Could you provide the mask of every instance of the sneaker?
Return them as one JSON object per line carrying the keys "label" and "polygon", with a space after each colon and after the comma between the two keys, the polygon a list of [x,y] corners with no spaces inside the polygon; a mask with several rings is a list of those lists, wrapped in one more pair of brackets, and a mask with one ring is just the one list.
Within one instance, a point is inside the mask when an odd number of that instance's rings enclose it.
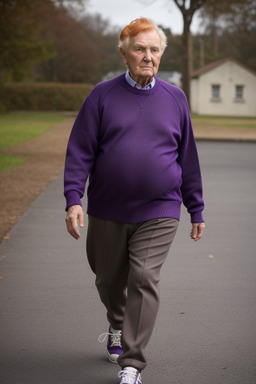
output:
{"label": "sneaker", "polygon": [[121,380],[120,384],[142,384],[141,377],[141,375],[139,371],[132,367],[125,367],[119,374],[118,376],[121,377]]}
{"label": "sneaker", "polygon": [[98,339],[99,342],[104,342],[108,336],[107,349],[107,354],[109,361],[116,364],[119,357],[123,351],[121,344],[121,340],[122,332],[121,330],[117,331],[111,331],[111,326],[108,333],[101,334]]}

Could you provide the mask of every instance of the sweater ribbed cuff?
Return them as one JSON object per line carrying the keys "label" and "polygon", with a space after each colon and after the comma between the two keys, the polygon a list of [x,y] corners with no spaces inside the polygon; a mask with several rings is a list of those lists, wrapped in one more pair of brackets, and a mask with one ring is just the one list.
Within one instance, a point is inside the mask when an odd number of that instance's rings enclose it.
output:
{"label": "sweater ribbed cuff", "polygon": [[81,200],[79,195],[78,192],[72,190],[72,191],[67,192],[65,196],[66,198],[66,212],[70,206],[75,205],[80,205],[82,206]]}
{"label": "sweater ribbed cuff", "polygon": [[191,223],[200,223],[204,222],[203,216],[202,212],[194,212],[196,213],[191,213]]}

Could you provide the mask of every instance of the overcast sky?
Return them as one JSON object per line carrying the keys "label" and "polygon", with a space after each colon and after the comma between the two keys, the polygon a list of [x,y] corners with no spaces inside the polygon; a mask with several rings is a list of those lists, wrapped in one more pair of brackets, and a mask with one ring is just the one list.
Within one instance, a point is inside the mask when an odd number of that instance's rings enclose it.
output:
{"label": "overcast sky", "polygon": [[[104,19],[108,19],[112,25],[123,27],[133,20],[138,17],[146,17],[163,26],[171,29],[172,33],[181,35],[183,27],[183,22],[181,13],[172,0],[154,0],[156,1],[148,0],[89,0],[87,4],[86,8],[89,13],[100,13]],[[196,32],[198,23],[195,17],[192,24],[192,31]],[[146,1],[148,4],[153,3],[150,5],[145,5]]]}

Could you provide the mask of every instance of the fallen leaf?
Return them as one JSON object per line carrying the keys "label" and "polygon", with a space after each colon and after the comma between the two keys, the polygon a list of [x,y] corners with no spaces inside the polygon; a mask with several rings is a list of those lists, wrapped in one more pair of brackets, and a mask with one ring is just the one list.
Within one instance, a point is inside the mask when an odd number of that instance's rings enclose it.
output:
{"label": "fallen leaf", "polygon": [[4,241],[5,240],[9,240],[11,238],[8,236],[3,236]]}

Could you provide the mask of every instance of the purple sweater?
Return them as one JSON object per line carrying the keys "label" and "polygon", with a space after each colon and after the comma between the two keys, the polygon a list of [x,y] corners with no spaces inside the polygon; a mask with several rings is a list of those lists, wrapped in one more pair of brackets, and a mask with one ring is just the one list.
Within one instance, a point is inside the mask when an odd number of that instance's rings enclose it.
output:
{"label": "purple sweater", "polygon": [[171,217],[179,220],[181,203],[183,202],[191,216],[191,222],[203,222],[202,212],[204,205],[202,195],[202,183],[198,156],[192,129],[189,111],[186,99],[183,92],[178,88],[156,78],[155,86],[149,90],[141,90],[131,87],[125,79],[125,74],[110,80],[97,84],[85,101],[75,121],[70,137],[67,150],[64,180],[65,187],[64,192],[67,202],[66,210],[71,205],[81,204],[81,199],[84,194],[85,184],[89,175],[88,198],[88,205],[87,214],[108,220],[130,223],[137,223],[156,218]]}

